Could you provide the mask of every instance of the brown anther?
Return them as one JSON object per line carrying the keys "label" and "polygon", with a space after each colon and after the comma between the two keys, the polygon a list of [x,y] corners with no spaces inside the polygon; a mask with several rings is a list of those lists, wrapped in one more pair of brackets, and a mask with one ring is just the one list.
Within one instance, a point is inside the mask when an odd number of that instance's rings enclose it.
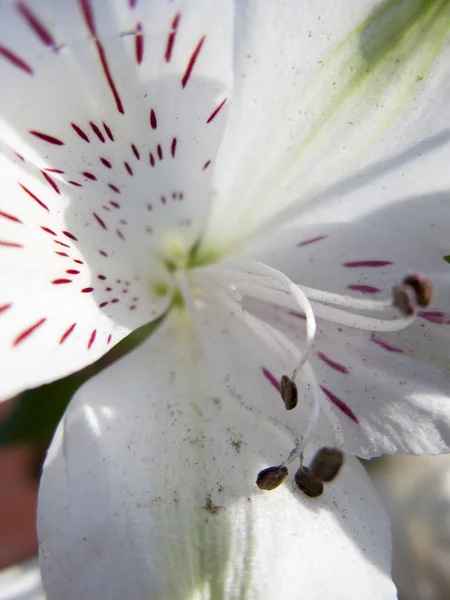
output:
{"label": "brown anther", "polygon": [[286,479],[288,475],[288,470],[285,466],[281,465],[267,468],[259,472],[257,478],[256,483],[259,488],[263,490],[270,491],[275,489],[281,485]]}
{"label": "brown anther", "polygon": [[434,295],[435,287],[433,283],[427,278],[423,275],[416,273],[404,277],[403,283],[413,288],[416,295],[418,305],[421,307],[426,307],[430,305]]}
{"label": "brown anther", "polygon": [[310,465],[310,469],[313,475],[318,479],[324,482],[331,482],[338,474],[342,465],[344,460],[342,451],[336,448],[324,447],[317,451]]}
{"label": "brown anther", "polygon": [[281,396],[287,410],[292,410],[297,406],[298,400],[298,396],[297,387],[293,379],[291,379],[287,376],[283,375],[280,382],[280,390]]}
{"label": "brown anther", "polygon": [[417,296],[415,291],[413,287],[404,283],[394,286],[393,291],[393,306],[399,310],[403,315],[407,316],[411,316],[415,314],[415,309],[417,302]]}
{"label": "brown anther", "polygon": [[301,490],[308,496],[314,498],[320,496],[323,492],[323,485],[322,481],[316,478],[312,472],[308,467],[300,467],[297,471],[295,475],[295,482],[299,488]]}

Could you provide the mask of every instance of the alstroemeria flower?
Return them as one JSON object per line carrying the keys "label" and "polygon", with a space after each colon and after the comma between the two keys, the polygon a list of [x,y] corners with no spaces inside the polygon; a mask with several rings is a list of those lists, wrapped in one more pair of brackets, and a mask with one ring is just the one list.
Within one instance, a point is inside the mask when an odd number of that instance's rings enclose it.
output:
{"label": "alstroemeria flower", "polygon": [[[69,0],[44,3],[25,0],[1,5],[0,64],[5,88],[1,96],[2,192],[0,251],[3,279],[1,298],[2,385],[5,396],[74,371],[93,361],[134,328],[162,316],[164,322],[146,342],[88,383],[73,398],[50,450],[41,484],[39,526],[43,579],[50,598],[377,598],[396,597],[389,575],[389,534],[383,512],[361,467],[351,457],[320,499],[308,499],[291,480],[300,460],[326,444],[363,457],[399,451],[436,453],[449,450],[450,426],[448,359],[449,239],[448,214],[447,49],[450,20],[448,2],[308,2],[117,0]],[[391,292],[411,273],[430,278],[438,286],[434,303],[403,316]],[[292,477],[275,491],[260,491],[254,482],[261,469],[284,464]],[[288,411],[279,394],[282,375],[296,380],[299,403]],[[401,297],[425,304],[408,284]]]}

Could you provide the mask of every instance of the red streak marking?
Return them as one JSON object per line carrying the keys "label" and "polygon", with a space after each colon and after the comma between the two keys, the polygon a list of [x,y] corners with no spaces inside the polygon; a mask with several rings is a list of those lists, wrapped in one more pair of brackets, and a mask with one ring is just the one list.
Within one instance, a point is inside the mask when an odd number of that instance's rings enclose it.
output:
{"label": "red streak marking", "polygon": [[280,393],[281,389],[279,381],[274,377],[270,371],[269,371],[264,367],[262,367],[262,371],[267,380],[271,383],[274,388]]}
{"label": "red streak marking", "polygon": [[106,132],[110,140],[114,142],[114,137],[111,130],[108,126],[108,125],[103,122],[103,125]]}
{"label": "red streak marking", "polygon": [[450,325],[450,313],[446,313],[441,311],[418,311],[418,316],[432,323],[437,324],[446,325]]}
{"label": "red streak marking", "polygon": [[57,240],[54,240],[54,244],[55,243],[64,247],[69,248],[70,248],[70,245],[64,243]]}
{"label": "red streak marking", "polygon": [[154,128],[154,131],[157,127],[157,120],[156,115],[154,109],[151,109],[150,114],[150,124],[153,130]]}
{"label": "red streak marking", "polygon": [[78,259],[75,259],[72,261],[78,264],[84,264],[84,262]]}
{"label": "red streak marking", "polygon": [[115,298],[111,300],[111,303],[118,303],[119,301],[119,299],[117,298]]}
{"label": "red streak marking", "polygon": [[55,145],[64,145],[64,142],[54,137],[37,131],[31,130],[28,132],[42,140]]}
{"label": "red streak marking", "polygon": [[63,252],[55,251],[55,254],[60,255],[58,256],[69,257],[69,255],[68,254]]}
{"label": "red streak marking", "polygon": [[135,43],[135,52],[137,64],[139,64],[140,65],[143,59],[144,45],[144,39],[142,33],[142,28],[141,23],[138,23],[137,26],[136,30]]}
{"label": "red streak marking", "polygon": [[75,275],[80,273],[80,271],[75,269],[70,269],[66,270],[66,273],[70,274]]}
{"label": "red streak marking", "polygon": [[322,360],[329,366],[334,369],[340,372],[345,374],[348,373],[348,369],[344,366],[338,363],[333,361],[326,356],[326,355],[321,352],[317,352],[318,357]]}
{"label": "red streak marking", "polygon": [[120,204],[114,201],[110,201],[110,204],[117,209],[120,209]]}
{"label": "red streak marking", "polygon": [[189,61],[185,72],[181,82],[183,90],[186,87],[199,54],[205,40],[205,36],[203,36],[199,42],[196,48],[191,56]]}
{"label": "red streak marking", "polygon": [[150,151],[149,156],[149,160],[152,167],[156,166],[155,165],[155,160],[153,155]]}
{"label": "red streak marking", "polygon": [[67,284],[72,282],[72,280],[71,279],[63,278],[59,278],[61,279],[56,279],[51,282],[53,284],[59,285],[60,284]]}
{"label": "red streak marking", "polygon": [[208,168],[211,162],[209,159],[203,166],[202,170],[204,171],[205,170]]}
{"label": "red streak marking", "polygon": [[134,154],[138,161],[140,159],[140,155],[138,150],[136,146],[133,144],[132,143],[131,147]]}
{"label": "red streak marking", "polygon": [[180,19],[180,13],[177,13],[174,18],[171,25],[171,31],[168,37],[166,48],[165,57],[166,62],[170,62],[172,56],[173,48],[178,27]]}
{"label": "red streak marking", "polygon": [[63,230],[62,233],[69,238],[75,241],[78,241],[77,237],[71,233],[67,231]]}
{"label": "red streak marking", "polygon": [[76,326],[76,323],[74,323],[64,332],[59,341],[59,345],[60,344],[64,343],[71,333],[72,333]]}
{"label": "red streak marking", "polygon": [[119,194],[120,194],[120,192],[119,188],[112,184],[108,184],[108,185],[110,188],[111,189],[115,192]]}
{"label": "red streak marking", "polygon": [[46,180],[51,186],[57,194],[61,194],[61,193],[56,183],[46,172],[42,171],[41,171],[43,175]]}
{"label": "red streak marking", "polygon": [[116,103],[117,108],[120,114],[124,114],[123,106],[118,92],[111,74],[109,67],[103,47],[97,39],[96,44],[97,49],[103,69],[105,75],[114,98]]}
{"label": "red streak marking", "polygon": [[118,236],[121,240],[124,240],[124,237],[122,233],[118,228],[116,231],[116,232]]}
{"label": "red streak marking", "polygon": [[69,180],[68,183],[74,186],[81,187],[82,187],[82,184],[79,183],[72,180]]}
{"label": "red streak marking", "polygon": [[108,168],[112,168],[112,164],[106,159],[101,157],[100,159],[103,165]]}
{"label": "red streak marking", "polygon": [[23,224],[23,222],[19,219],[16,217],[4,212],[0,211],[0,216],[4,218],[18,223]]}
{"label": "red streak marking", "polygon": [[90,336],[88,344],[88,348],[89,350],[92,346],[95,340],[96,334],[96,330],[93,330]]}
{"label": "red streak marking", "polygon": [[348,286],[348,289],[359,291],[364,294],[372,294],[379,293],[383,291],[378,288],[372,286],[366,285],[353,284]]}
{"label": "red streak marking", "polygon": [[0,239],[0,246],[7,247],[18,248],[22,248],[25,247],[21,244],[16,243],[12,242],[2,241]]}
{"label": "red streak marking", "polygon": [[383,341],[376,338],[369,338],[372,342],[378,345],[382,348],[390,352],[400,353],[404,353],[401,349],[394,347],[388,344]]}
{"label": "red streak marking", "polygon": [[39,327],[46,321],[46,318],[43,318],[37,322],[36,323],[25,330],[16,337],[13,342],[13,346],[16,346],[23,341]]}
{"label": "red streak marking", "polygon": [[321,235],[307,240],[299,243],[298,245],[297,243],[297,247],[302,247],[316,242],[326,238],[327,237],[329,236],[325,235]]}
{"label": "red streak marking", "polygon": [[91,121],[89,123],[92,129],[96,135],[102,143],[105,143],[105,139],[102,132],[101,131],[96,124]]}
{"label": "red streak marking", "polygon": [[107,340],[107,344],[111,344],[110,343],[112,339],[112,334],[109,334]]}
{"label": "red streak marking", "polygon": [[0,313],[1,313],[9,309],[12,305],[12,303],[11,303],[4,305],[0,306]]}
{"label": "red streak marking", "polygon": [[104,205],[102,205],[102,208],[109,212],[111,212],[111,210],[108,206]]}
{"label": "red streak marking", "polygon": [[175,156],[177,143],[177,138],[173,138],[171,144],[171,155],[174,159]]}
{"label": "red streak marking", "polygon": [[93,180],[91,181],[95,181],[97,180],[96,176],[91,173],[87,172],[82,172],[82,175],[88,179]]}
{"label": "red streak marking", "polygon": [[358,419],[351,409],[341,400],[334,394],[329,390],[323,386],[320,386],[322,390],[332,403],[338,408],[347,416],[356,423],[359,423]]}
{"label": "red streak marking", "polygon": [[97,36],[96,28],[91,4],[90,0],[80,0],[81,9],[83,14],[84,19],[89,30],[91,34],[95,37]]}
{"label": "red streak marking", "polygon": [[131,9],[135,8],[136,4],[137,4],[137,0],[129,0],[129,6]]}
{"label": "red streak marking", "polygon": [[20,187],[32,198],[42,207],[49,212],[50,212],[48,207],[27,188],[23,185],[19,183]]}
{"label": "red streak marking", "polygon": [[351,268],[358,267],[381,267],[390,265],[394,264],[390,261],[382,260],[367,260],[365,261],[356,261],[343,263],[343,266]]}
{"label": "red streak marking", "polygon": [[78,126],[76,124],[72,123],[71,124],[71,125],[74,130],[85,142],[90,143],[90,140],[86,133]]}
{"label": "red streak marking", "polygon": [[64,171],[59,169],[45,168],[43,170],[48,172],[60,174],[64,174]]}
{"label": "red streak marking", "polygon": [[20,153],[15,152],[16,156],[22,161],[25,162],[25,160],[22,155],[18,154]]}
{"label": "red streak marking", "polygon": [[158,153],[159,160],[163,160],[163,153],[162,148],[160,144],[158,144],[157,149],[157,155]]}
{"label": "red streak marking", "polygon": [[99,304],[100,309],[101,308],[102,308],[109,304],[109,302],[107,301],[105,301]]}
{"label": "red streak marking", "polygon": [[107,230],[107,227],[104,221],[94,212],[93,211],[93,215],[97,221],[101,226],[103,228],[106,230]]}
{"label": "red streak marking", "polygon": [[81,292],[84,293],[90,293],[94,291],[94,288],[92,287],[88,287],[81,289]]}
{"label": "red streak marking", "polygon": [[24,61],[15,54],[0,44],[0,55],[7,59],[12,65],[24,71],[30,75],[33,75],[34,73],[33,69]]}
{"label": "red streak marking", "polygon": [[297,318],[299,318],[303,320],[306,320],[306,316],[304,314],[297,311],[289,311],[288,314]]}
{"label": "red streak marking", "polygon": [[127,162],[124,162],[124,165],[130,176],[131,175],[132,177],[133,173],[133,172],[130,166]]}
{"label": "red streak marking", "polygon": [[54,236],[58,235],[54,232],[54,231],[49,228],[42,226],[41,225],[41,229],[46,232]]}
{"label": "red streak marking", "polygon": [[26,5],[22,2],[17,2],[17,8],[33,31],[45,45],[55,48],[56,46],[55,40],[51,34],[43,24]]}
{"label": "red streak marking", "polygon": [[99,276],[98,274],[98,279],[101,280],[106,280],[107,278],[107,277],[101,274]]}
{"label": "red streak marking", "polygon": [[105,251],[101,250],[99,250],[99,252],[102,256],[107,257],[108,257],[108,255]]}
{"label": "red streak marking", "polygon": [[226,102],[227,98],[225,98],[212,113],[209,117],[206,122],[208,124],[213,121],[216,116],[222,108]]}

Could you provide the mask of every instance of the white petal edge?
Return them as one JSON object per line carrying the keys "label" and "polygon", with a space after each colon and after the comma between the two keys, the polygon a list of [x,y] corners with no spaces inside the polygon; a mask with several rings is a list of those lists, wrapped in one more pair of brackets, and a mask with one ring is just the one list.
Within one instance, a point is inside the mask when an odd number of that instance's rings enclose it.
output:
{"label": "white petal edge", "polygon": [[41,581],[39,566],[36,558],[18,565],[15,565],[0,571],[0,600],[45,600],[45,597]]}

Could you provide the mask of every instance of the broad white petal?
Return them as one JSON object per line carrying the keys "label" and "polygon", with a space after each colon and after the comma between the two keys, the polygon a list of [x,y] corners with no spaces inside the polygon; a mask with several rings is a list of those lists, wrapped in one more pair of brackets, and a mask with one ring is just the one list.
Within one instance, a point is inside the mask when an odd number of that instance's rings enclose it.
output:
{"label": "broad white petal", "polygon": [[41,484],[39,508],[40,561],[49,598],[107,597],[112,600],[127,597],[193,600],[203,598],[295,598],[301,592],[302,599],[395,599],[395,590],[389,576],[389,533],[384,513],[361,466],[350,458],[340,475],[318,500],[309,499],[289,483],[272,492],[259,491],[254,482],[259,469],[279,462],[291,445],[284,433],[245,411],[219,383],[197,344],[188,318],[171,316],[145,344],[87,383],[75,396],[56,435],[45,466]]}
{"label": "broad white petal", "polygon": [[0,11],[0,77],[9,83],[0,98],[1,180],[3,193],[0,202],[0,264],[2,280],[9,282],[0,289],[0,337],[2,341],[3,373],[0,396],[7,397],[23,389],[65,375],[95,360],[129,331],[161,314],[171,299],[166,270],[158,264],[156,255],[188,250],[200,233],[210,199],[210,165],[214,160],[223,128],[231,72],[232,10],[230,3],[196,2],[79,2],[3,2]]}
{"label": "broad white petal", "polygon": [[[379,178],[384,172],[396,169],[414,178],[418,192],[448,188],[442,161],[448,162],[448,43],[450,16],[448,6],[440,2],[341,2],[337,5],[326,1],[299,3],[295,1],[269,6],[250,0],[240,3],[236,18],[235,85],[233,104],[217,166],[216,183],[219,192],[205,243],[210,245],[234,242],[259,226],[274,227],[274,216],[281,212],[285,221],[300,212],[306,203],[314,203],[333,194],[339,197],[349,187]],[[361,214],[366,207],[392,200],[393,194],[402,195],[402,185],[360,199],[358,210]],[[442,149],[440,160],[435,160],[435,149]],[[222,227],[225,219],[230,223],[230,229]]]}
{"label": "broad white petal", "polygon": [[43,591],[39,569],[36,559],[14,566],[0,571],[0,600],[45,600],[45,596]]}

